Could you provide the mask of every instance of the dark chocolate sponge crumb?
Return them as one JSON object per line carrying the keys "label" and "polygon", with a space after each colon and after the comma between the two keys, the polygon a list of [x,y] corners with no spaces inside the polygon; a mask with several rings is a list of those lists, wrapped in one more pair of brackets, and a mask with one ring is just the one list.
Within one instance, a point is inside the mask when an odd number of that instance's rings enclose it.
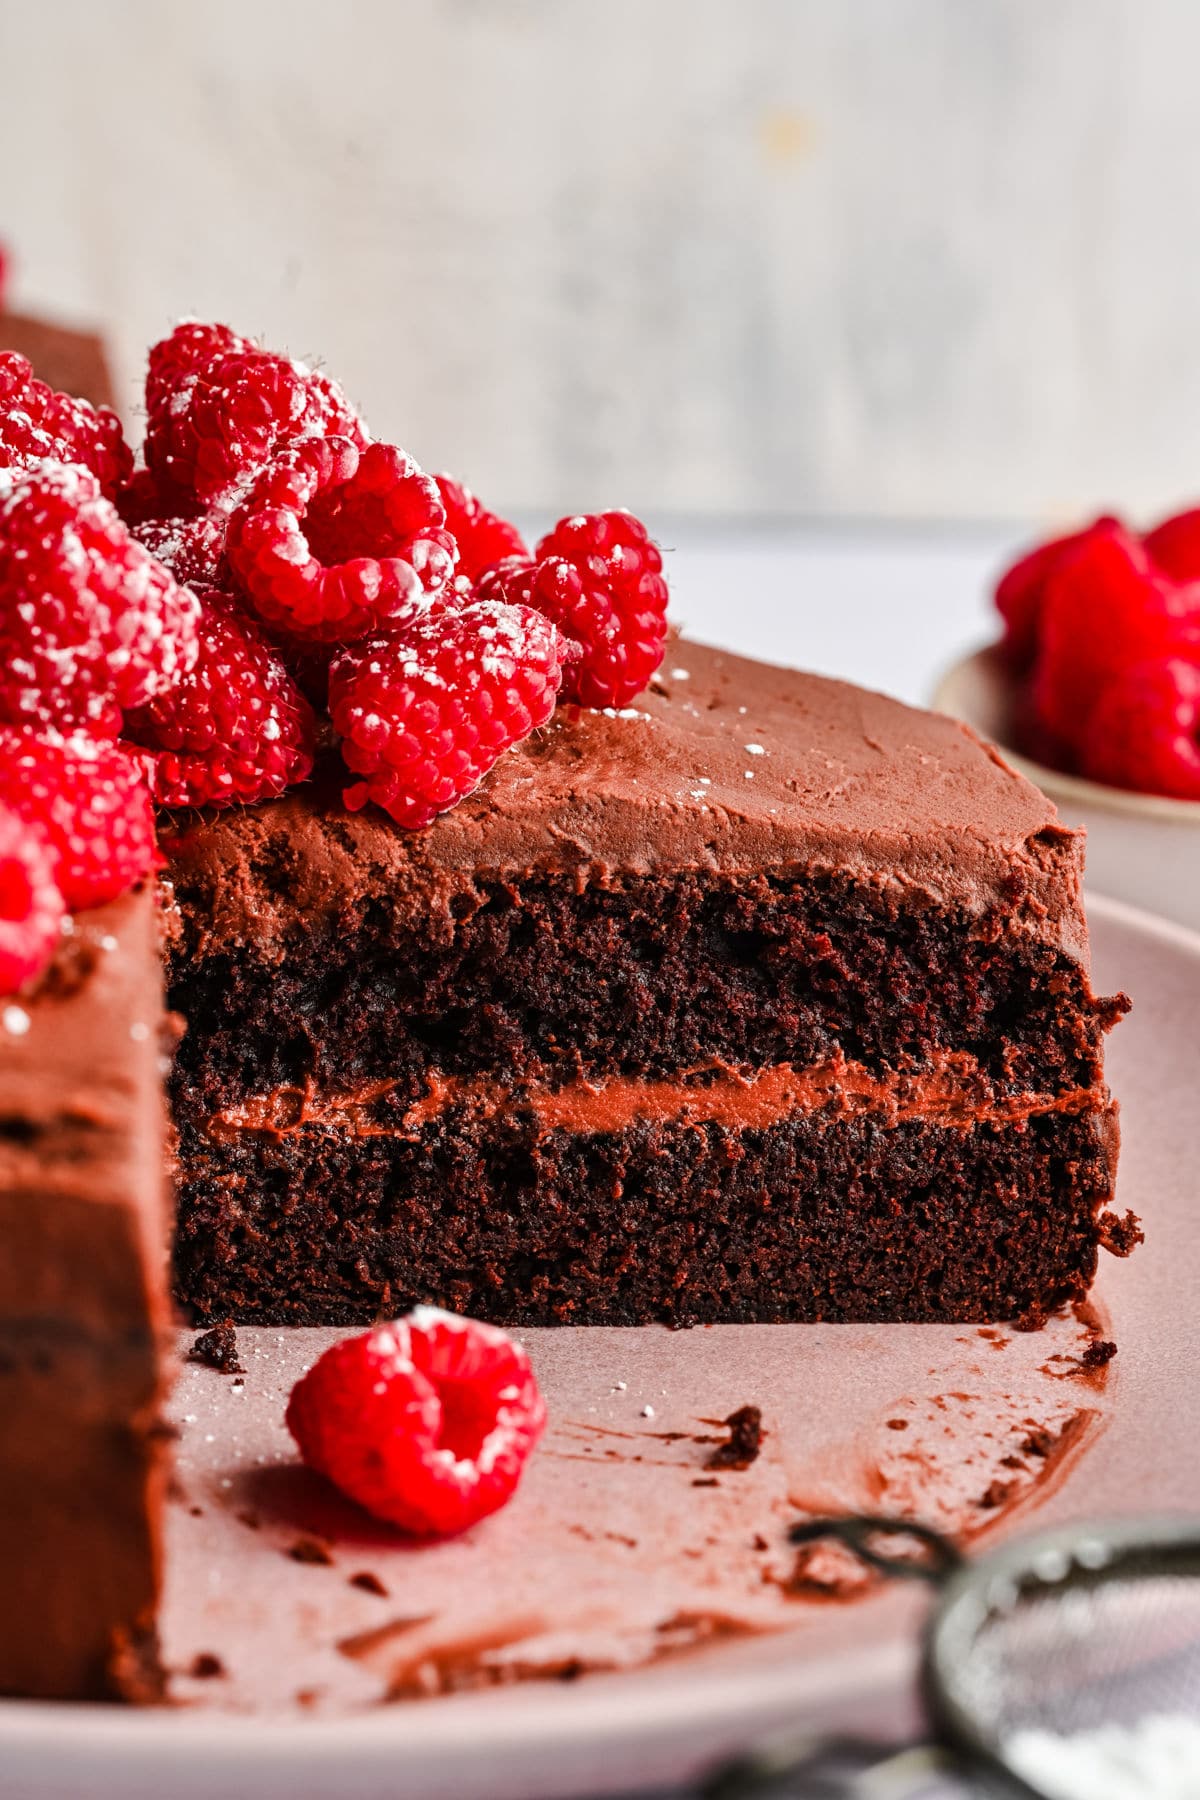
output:
{"label": "dark chocolate sponge crumb", "polygon": [[729,1441],[718,1446],[709,1457],[705,1466],[714,1470],[746,1470],[759,1457],[763,1436],[761,1409],[755,1405],[744,1405],[733,1412],[724,1421],[730,1432]]}
{"label": "dark chocolate sponge crumb", "polygon": [[189,1351],[188,1360],[227,1375],[240,1375],[246,1372],[238,1356],[235,1330],[232,1322],[227,1321],[216,1325],[198,1336]]}

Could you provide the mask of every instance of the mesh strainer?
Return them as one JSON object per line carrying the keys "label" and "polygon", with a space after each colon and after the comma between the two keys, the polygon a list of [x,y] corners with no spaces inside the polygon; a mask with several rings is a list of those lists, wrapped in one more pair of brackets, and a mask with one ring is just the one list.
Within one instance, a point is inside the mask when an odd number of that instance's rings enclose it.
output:
{"label": "mesh strainer", "polygon": [[928,1711],[938,1744],[885,1755],[860,1745],[778,1741],[718,1775],[705,1791],[714,1800],[762,1794],[832,1794],[886,1800],[930,1794],[936,1769],[953,1764],[988,1792],[1039,1800],[1200,1800],[1200,1519],[1167,1519],[1078,1526],[1011,1543],[970,1563],[940,1534],[906,1520],[860,1516],[799,1523],[789,1535],[796,1544],[834,1537],[887,1577],[927,1580],[940,1590],[924,1639],[923,1678]]}

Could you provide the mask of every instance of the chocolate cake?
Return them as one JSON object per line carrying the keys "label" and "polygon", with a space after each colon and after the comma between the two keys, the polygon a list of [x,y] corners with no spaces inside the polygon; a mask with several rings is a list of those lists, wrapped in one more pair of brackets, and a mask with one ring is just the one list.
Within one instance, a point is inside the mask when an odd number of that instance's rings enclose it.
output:
{"label": "chocolate cake", "polygon": [[10,312],[0,305],[0,350],[15,351],[29,360],[37,377],[54,388],[88,400],[95,406],[115,407],[113,384],[103,341],[98,334],[74,329],[38,318]]}
{"label": "chocolate cake", "polygon": [[96,1698],[152,1688],[161,1504],[166,1472],[160,1414],[169,1367],[168,1220],[161,1065],[163,1012],[157,897],[148,886],[76,917],[57,957],[32,993],[0,1001],[0,1469],[0,1592],[4,1597],[0,1650],[0,1693]]}
{"label": "chocolate cake", "polygon": [[189,1022],[171,1082],[181,1171],[175,1262],[178,1297],[193,1318],[306,1324],[368,1320],[423,1300],[504,1323],[1032,1319],[1088,1289],[1110,1222],[1118,1129],[1102,1071],[1102,1038],[1124,1004],[1093,995],[1080,890],[1082,844],[1044,797],[965,727],[858,689],[678,643],[646,697],[618,713],[566,710],[501,762],[476,794],[423,831],[404,833],[378,812],[346,813],[335,777],[258,806],[174,819],[164,836],[178,913],[168,964],[170,1002]]}

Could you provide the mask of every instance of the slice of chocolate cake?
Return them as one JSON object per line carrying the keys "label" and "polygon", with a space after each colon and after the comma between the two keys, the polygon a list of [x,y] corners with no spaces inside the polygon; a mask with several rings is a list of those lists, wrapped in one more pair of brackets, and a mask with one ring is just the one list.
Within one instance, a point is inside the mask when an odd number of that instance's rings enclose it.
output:
{"label": "slice of chocolate cake", "polygon": [[560,711],[550,725],[504,758],[478,792],[426,830],[406,834],[375,810],[354,816],[318,784],[275,803],[178,821],[166,840],[180,917],[169,965],[171,1002],[190,1022],[172,1081],[183,1169],[176,1257],[178,1293],[196,1317],[303,1323],[367,1320],[422,1300],[507,1323],[735,1320],[977,1320],[1039,1316],[1092,1280],[1117,1158],[1116,1113],[1102,1079],[1102,1036],[1122,1008],[1091,993],[1080,887],[1082,846],[1044,797],[964,727],[860,690],[679,643],[643,701],[618,713]]}
{"label": "slice of chocolate cake", "polygon": [[159,1418],[169,1360],[168,1233],[161,1057],[163,1016],[158,915],[150,886],[80,916],[33,993],[0,1001],[0,1526],[0,1693],[55,1697],[142,1696],[155,1684],[154,1615],[159,1586],[160,1516],[166,1470]]}
{"label": "slice of chocolate cake", "polygon": [[0,305],[0,350],[16,351],[31,363],[37,377],[53,388],[89,400],[94,406],[115,407],[113,384],[103,341],[98,334],[74,329],[39,318],[11,312]]}

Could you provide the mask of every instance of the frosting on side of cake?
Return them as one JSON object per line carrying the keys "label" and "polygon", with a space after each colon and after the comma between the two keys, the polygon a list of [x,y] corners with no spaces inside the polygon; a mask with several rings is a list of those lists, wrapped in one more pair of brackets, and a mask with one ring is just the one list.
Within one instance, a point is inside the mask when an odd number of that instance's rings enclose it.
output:
{"label": "frosting on side of cake", "polygon": [[584,885],[693,869],[735,875],[751,870],[784,879],[825,869],[850,875],[866,887],[901,888],[905,903],[953,908],[980,919],[999,908],[1014,929],[1086,961],[1087,941],[1081,900],[1082,834],[1064,827],[1051,802],[964,725],[841,682],[775,668],[677,639],[649,692],[619,714],[562,708],[549,725],[504,757],[474,795],[424,830],[406,834],[373,810],[345,813],[334,775],[263,806],[183,819],[165,837],[175,879],[203,898],[204,929],[193,956],[236,944],[264,960],[281,958],[297,915],[329,914],[380,897],[452,917],[485,877],[519,879],[528,871],[566,874]]}

